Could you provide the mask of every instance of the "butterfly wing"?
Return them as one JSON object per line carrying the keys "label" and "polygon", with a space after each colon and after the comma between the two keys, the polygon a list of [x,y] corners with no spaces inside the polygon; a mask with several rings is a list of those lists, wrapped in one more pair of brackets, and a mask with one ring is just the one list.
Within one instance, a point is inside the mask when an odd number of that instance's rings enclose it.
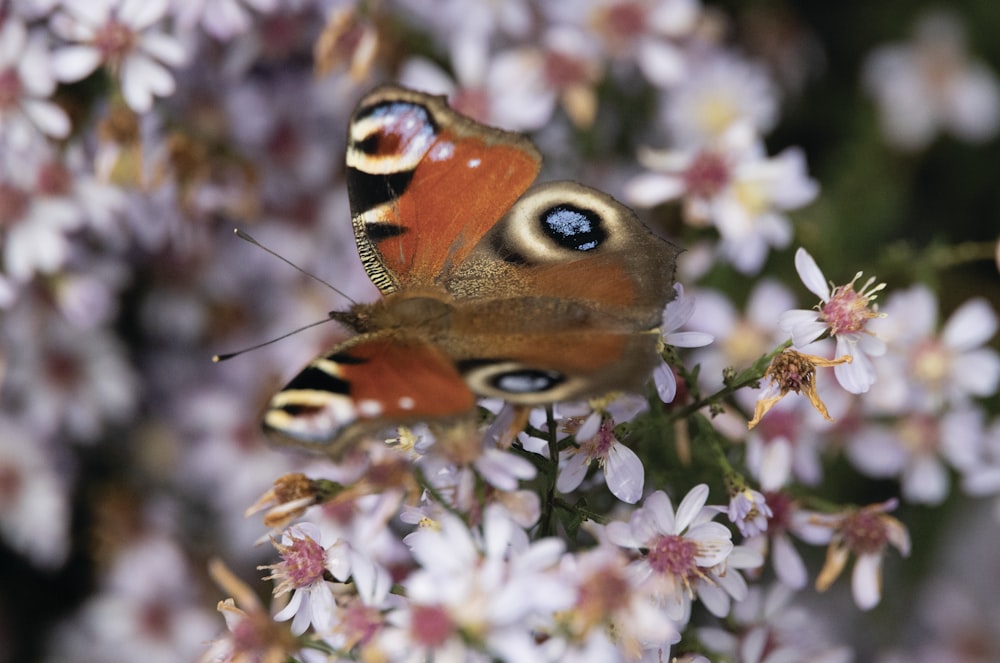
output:
{"label": "butterfly wing", "polygon": [[479,395],[501,397],[517,403],[536,404],[592,396],[609,391],[640,389],[658,360],[659,332],[664,306],[672,298],[677,248],[649,232],[630,210],[607,195],[572,182],[543,184],[526,193],[491,231],[445,284],[459,302],[450,336],[441,343],[457,362],[472,390]]}
{"label": "butterfly wing", "polygon": [[338,456],[361,435],[385,427],[388,422],[399,424],[458,416],[474,409],[475,399],[452,360],[434,345],[415,338],[401,338],[397,335],[383,332],[355,337],[313,361],[283,389],[272,398],[264,422],[265,429],[280,441]]}
{"label": "butterfly wing", "polygon": [[377,89],[362,100],[352,118],[347,149],[347,180],[357,247],[368,275],[384,294],[403,287],[432,286],[464,260],[481,239],[531,184],[539,170],[541,157],[532,144],[522,136],[481,125],[451,110],[442,98],[390,86]]}

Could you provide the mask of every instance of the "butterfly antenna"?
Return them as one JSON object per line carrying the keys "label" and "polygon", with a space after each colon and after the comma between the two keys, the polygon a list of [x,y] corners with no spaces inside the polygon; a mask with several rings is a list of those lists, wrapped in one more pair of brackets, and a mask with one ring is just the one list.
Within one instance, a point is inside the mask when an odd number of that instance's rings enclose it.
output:
{"label": "butterfly antenna", "polygon": [[[354,299],[344,292],[321,278],[297,265],[268,247],[264,245],[247,233],[237,228],[234,231],[236,236],[254,245],[282,261],[301,273],[324,285],[336,293],[340,295],[352,303],[356,303]],[[313,325],[308,325],[305,329]]]}
{"label": "butterfly antenna", "polygon": [[215,363],[222,362],[248,352],[256,350],[269,345],[303,331],[327,322],[334,318],[326,318],[308,324],[269,340],[234,352],[213,355],[212,360]]}

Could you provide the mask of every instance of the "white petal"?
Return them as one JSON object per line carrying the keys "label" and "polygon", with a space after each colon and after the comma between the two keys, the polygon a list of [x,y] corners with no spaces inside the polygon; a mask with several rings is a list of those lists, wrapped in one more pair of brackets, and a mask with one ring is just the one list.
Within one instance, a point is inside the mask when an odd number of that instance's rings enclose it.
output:
{"label": "white petal", "polygon": [[6,21],[0,27],[0,69],[5,69],[16,64],[24,49],[27,39],[27,31],[23,22],[8,16]]}
{"label": "white petal", "polygon": [[859,556],[855,562],[852,577],[852,591],[855,602],[861,610],[868,610],[874,607],[879,603],[881,596],[881,556],[877,554],[865,554]]}
{"label": "white petal", "polygon": [[649,38],[642,38],[639,43],[636,57],[639,66],[646,78],[655,85],[661,87],[668,87],[678,82],[683,76],[686,70],[686,64],[681,51],[671,43]]}
{"label": "white petal", "polygon": [[56,138],[65,138],[69,133],[71,127],[69,118],[59,106],[51,102],[40,100],[22,100],[22,107],[35,125],[46,135]]}
{"label": "white petal", "polygon": [[684,186],[680,177],[659,173],[646,173],[637,176],[628,182],[625,188],[625,197],[633,205],[644,208],[651,208],[668,201],[676,199],[682,196],[684,192]]}
{"label": "white petal", "polygon": [[57,79],[63,82],[73,82],[81,80],[93,72],[102,62],[101,54],[96,48],[89,46],[67,46],[53,53],[51,59],[52,72]]}
{"label": "white petal", "polygon": [[902,476],[902,494],[908,501],[921,504],[936,505],[942,503],[949,493],[950,480],[946,469],[936,456],[925,455],[917,457]]}
{"label": "white petal", "polygon": [[805,347],[814,341],[827,331],[827,325],[819,319],[816,311],[796,309],[784,312],[778,317],[778,325],[780,329],[791,336],[795,346],[799,348]]}
{"label": "white petal", "polygon": [[159,33],[148,33],[143,35],[140,41],[140,48],[165,64],[173,66],[181,66],[187,59],[187,54],[182,44],[172,37]]}
{"label": "white petal", "polygon": [[772,538],[772,565],[779,580],[786,585],[794,589],[802,589],[808,581],[808,573],[802,558],[792,544],[788,536],[784,534],[778,534]]}
{"label": "white petal", "polygon": [[830,295],[829,285],[823,274],[810,254],[804,248],[799,248],[795,255],[794,261],[797,272],[805,286],[814,294],[819,297],[821,301],[825,302],[829,299]]}
{"label": "white petal", "polygon": [[975,396],[986,397],[995,394],[1000,383],[1000,357],[993,349],[985,348],[977,351],[967,352],[955,358],[952,363],[951,374],[953,383],[964,391]]}
{"label": "white petal", "polygon": [[560,458],[557,476],[556,488],[559,492],[566,493],[573,491],[581,484],[586,475],[588,469],[587,454],[583,452],[576,452],[564,455],[560,454]]}
{"label": "white petal", "polygon": [[653,372],[654,383],[656,387],[659,398],[664,403],[671,403],[676,396],[677,388],[676,378],[670,367],[665,362],[659,361]]}
{"label": "white petal", "polygon": [[169,0],[122,0],[118,10],[118,16],[124,23],[137,32],[144,30],[163,17],[169,6]]}
{"label": "white petal", "polygon": [[714,337],[710,334],[702,332],[690,331],[686,332],[675,332],[665,335],[664,339],[667,344],[676,347],[690,348],[703,347],[714,342]]}
{"label": "white petal", "polygon": [[674,533],[679,533],[689,526],[704,506],[709,496],[709,489],[707,484],[699,484],[690,490],[678,507],[675,519],[675,529]]}
{"label": "white petal", "polygon": [[635,504],[642,495],[644,483],[644,470],[642,462],[632,449],[620,443],[614,443],[611,448],[605,466],[605,476],[607,485],[612,494],[620,500],[629,504]]}
{"label": "white petal", "polygon": [[981,298],[975,298],[966,302],[955,311],[949,319],[942,332],[942,339],[946,346],[954,350],[962,351],[979,347],[991,339],[997,331],[997,315],[987,301]]}

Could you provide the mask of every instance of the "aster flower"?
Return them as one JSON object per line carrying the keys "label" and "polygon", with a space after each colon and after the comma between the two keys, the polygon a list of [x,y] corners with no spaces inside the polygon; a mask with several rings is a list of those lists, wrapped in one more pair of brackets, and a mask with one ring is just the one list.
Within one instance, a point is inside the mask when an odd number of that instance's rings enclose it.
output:
{"label": "aster flower", "polygon": [[951,480],[945,461],[959,471],[969,470],[977,464],[983,440],[983,413],[979,409],[967,406],[937,415],[932,415],[920,412],[906,414],[886,424],[871,422],[852,433],[849,437],[845,451],[852,463],[866,475],[879,478],[900,477],[903,498],[911,502],[934,505],[942,503],[949,494]]}
{"label": "aster flower", "polygon": [[0,25],[0,143],[5,149],[20,150],[28,148],[35,138],[42,135],[54,138],[64,138],[69,134],[70,122],[65,112],[56,104],[49,100],[55,90],[56,83],[52,73],[48,48],[41,33],[30,35],[24,23],[12,17],[6,17]]}
{"label": "aster flower", "polygon": [[1000,382],[1000,353],[986,345],[996,333],[998,325],[997,314],[984,298],[973,298],[960,305],[938,331],[938,300],[926,286],[919,285],[891,294],[884,308],[887,317],[872,321],[871,327],[888,345],[889,351],[879,367],[879,382],[866,401],[875,410],[894,413],[916,410],[933,413],[949,407],[961,407],[976,397],[987,397],[995,393]]}
{"label": "aster flower", "polygon": [[498,505],[491,505],[484,511],[482,528],[470,529],[451,514],[443,517],[438,528],[423,528],[405,537],[419,568],[403,582],[410,603],[388,617],[397,627],[386,632],[381,644],[396,655],[461,656],[471,646],[503,661],[535,660],[538,655],[538,644],[531,635],[531,624],[549,622],[553,613],[569,608],[574,598],[573,590],[557,572],[557,564],[564,551],[563,543],[555,539],[543,539],[529,544],[523,532]]}
{"label": "aster flower", "polygon": [[742,273],[755,273],[763,266],[769,247],[784,247],[791,238],[791,224],[783,212],[801,207],[812,201],[818,193],[818,186],[807,174],[804,154],[792,148],[768,159],[762,142],[746,123],[732,126],[715,141],[702,147],[657,151],[648,149],[639,153],[640,161],[653,172],[638,176],[627,185],[626,196],[634,205],[648,207],[679,198],[683,200],[686,221],[693,225],[712,224],[721,236],[720,253]]}
{"label": "aster flower", "polygon": [[[565,493],[573,491],[582,483],[590,463],[596,460],[603,471],[606,484],[613,495],[624,502],[631,504],[635,503],[641,498],[644,482],[644,469],[641,461],[634,451],[620,442],[614,435],[614,420],[609,417],[601,420],[597,430],[587,437],[583,437],[579,432],[576,436],[577,446],[571,446],[561,452],[556,487],[561,492]],[[585,434],[591,431],[581,429]]]}
{"label": "aster flower", "polygon": [[780,327],[791,335],[794,346],[801,349],[828,334],[836,341],[836,353],[838,357],[848,356],[852,359],[835,367],[834,371],[838,381],[847,391],[858,394],[867,392],[875,380],[876,374],[870,357],[885,354],[886,344],[866,328],[869,321],[881,315],[873,308],[873,303],[879,292],[885,288],[885,283],[876,284],[874,277],[869,278],[859,290],[855,290],[854,284],[861,276],[861,271],[847,284],[831,288],[812,257],[800,247],[795,254],[795,263],[798,274],[808,289],[821,299],[816,310],[794,310],[784,313],[779,320]]}
{"label": "aster flower", "polygon": [[745,487],[731,496],[727,512],[729,518],[737,527],[743,536],[749,538],[768,530],[768,521],[773,515],[764,495],[758,491]]}
{"label": "aster flower", "polygon": [[259,568],[272,572],[265,579],[276,581],[275,597],[291,592],[291,597],[287,605],[273,616],[276,621],[292,620],[291,630],[296,636],[303,633],[312,625],[319,634],[330,632],[335,624],[335,596],[332,583],[323,577],[328,573],[341,582],[346,581],[351,574],[350,552],[346,542],[339,539],[326,544],[321,543],[321,535],[319,529],[311,523],[304,523],[287,530],[280,541],[273,542],[283,561]]}
{"label": "aster flower", "polygon": [[778,119],[778,92],[765,69],[760,65],[729,53],[716,52],[694,61],[691,71],[665,96],[664,121],[675,145],[688,149],[714,145],[734,127],[742,125],[751,128],[753,134],[761,135],[772,129]]}
{"label": "aster flower", "polygon": [[53,55],[53,69],[57,79],[64,82],[74,82],[85,78],[101,66],[107,66],[120,81],[122,95],[129,107],[139,113],[150,111],[155,96],[170,96],[175,90],[175,81],[168,67],[179,67],[186,59],[184,48],[175,38],[157,29],[156,25],[164,18],[169,7],[169,0],[95,0],[85,3],[64,3],[61,11],[52,18],[52,29],[73,44],[57,50]]}
{"label": "aster flower", "polygon": [[889,143],[901,149],[914,150],[926,147],[939,131],[946,131],[965,141],[981,144],[995,136],[1000,123],[1000,84],[986,64],[971,57],[967,51],[963,27],[957,17],[949,13],[937,12],[925,16],[917,26],[914,39],[908,43],[884,45],[869,55],[864,65],[864,85],[879,107],[881,129]]}
{"label": "aster flower", "polygon": [[746,546],[755,550],[764,558],[769,558],[776,577],[785,585],[794,589],[800,589],[806,586],[808,579],[808,573],[804,561],[792,542],[790,535],[794,535],[811,543],[828,540],[809,521],[810,516],[789,494],[781,492],[769,492],[764,495],[770,511],[767,530],[744,541]]}
{"label": "aster flower", "polygon": [[698,519],[710,494],[707,485],[699,484],[686,495],[675,512],[668,496],[663,491],[657,491],[647,497],[642,507],[633,512],[628,523],[617,521],[607,524],[606,531],[609,541],[624,548],[644,552],[632,565],[633,580],[638,584],[650,583],[651,593],[665,604],[666,614],[679,625],[687,622],[692,598],[710,585],[700,581],[709,579],[712,569],[724,564],[734,548],[729,529],[719,523]]}
{"label": "aster flower", "polygon": [[884,553],[890,544],[904,556],[908,556],[910,551],[910,539],[906,527],[898,520],[887,514],[897,506],[896,499],[831,515],[815,514],[812,518],[814,524],[827,530],[830,542],[824,566],[816,580],[816,589],[822,592],[829,588],[841,573],[852,553],[856,556],[852,576],[852,591],[855,603],[863,610],[868,610],[880,603],[882,590],[881,570]]}

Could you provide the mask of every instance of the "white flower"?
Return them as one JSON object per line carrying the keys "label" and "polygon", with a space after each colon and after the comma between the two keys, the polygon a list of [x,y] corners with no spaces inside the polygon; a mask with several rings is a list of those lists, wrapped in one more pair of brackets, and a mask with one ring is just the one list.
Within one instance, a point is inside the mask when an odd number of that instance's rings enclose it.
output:
{"label": "white flower", "polygon": [[30,36],[24,24],[15,18],[7,16],[0,26],[0,138],[0,147],[9,150],[25,150],[40,133],[53,138],[65,138],[70,132],[70,119],[59,106],[49,100],[55,89],[56,83],[51,69],[49,52],[44,38],[40,32]]}
{"label": "white flower", "polygon": [[779,326],[791,336],[795,347],[804,348],[827,333],[836,340],[836,357],[850,356],[852,360],[835,366],[834,371],[839,383],[850,393],[866,393],[875,381],[876,372],[869,356],[880,356],[886,352],[886,344],[866,328],[868,321],[880,315],[870,307],[885,283],[876,284],[873,276],[858,290],[854,290],[854,283],[862,276],[860,271],[848,284],[831,289],[824,276],[809,253],[799,247],[795,256],[795,268],[806,287],[821,299],[817,310],[793,310],[785,312],[779,320]]}
{"label": "white flower", "polygon": [[644,469],[641,461],[634,451],[617,440],[614,434],[614,419],[604,418],[595,432],[585,439],[578,434],[576,439],[578,446],[568,448],[560,453],[560,457],[556,487],[561,492],[566,493],[575,490],[583,481],[590,463],[596,459],[602,469],[607,486],[614,496],[630,505],[636,503],[642,495],[644,483]]}
{"label": "white flower", "polygon": [[653,171],[634,178],[626,187],[626,197],[635,205],[647,207],[678,198],[683,200],[686,220],[693,225],[713,224],[721,235],[718,251],[742,273],[759,272],[771,246],[783,247],[791,240],[791,224],[783,212],[807,205],[818,194],[818,186],[807,174],[804,156],[798,149],[790,148],[772,158],[767,157],[763,144],[747,124],[739,123],[730,127],[715,143],[700,148],[662,151],[646,150],[639,157],[643,164]]}
{"label": "white flower", "polygon": [[684,148],[698,148],[713,144],[724,136],[733,126],[742,125],[751,127],[756,134],[763,134],[773,128],[778,118],[778,94],[765,69],[744,59],[732,55],[715,53],[706,58],[696,61],[689,72],[667,96],[664,108],[665,122],[674,144]]}
{"label": "white flower", "polygon": [[[617,521],[607,524],[606,531],[609,541],[624,548],[647,551],[632,566],[634,583],[640,584],[649,583],[651,593],[664,603],[668,616],[680,625],[686,623],[690,613],[690,601],[696,590],[700,597],[708,585],[702,581],[714,568],[724,564],[734,549],[730,530],[719,523],[708,521],[701,517],[709,492],[707,485],[699,484],[686,495],[675,512],[668,496],[662,491],[655,492],[646,498],[642,507],[633,512],[628,523]],[[711,599],[719,598],[715,592],[709,592]],[[708,518],[713,517],[715,512],[708,511]]]}
{"label": "white flower", "polygon": [[170,96],[175,90],[175,81],[167,66],[178,67],[186,60],[184,48],[179,41],[154,27],[165,15],[169,7],[169,0],[92,0],[88,2],[64,3],[62,12],[52,18],[53,30],[75,45],[67,46],[53,53],[53,70],[59,81],[72,82],[83,79],[101,66],[107,66],[120,81],[122,94],[128,106],[141,114],[151,109],[154,96]]}
{"label": "white flower", "polygon": [[877,410],[895,413],[916,410],[935,412],[943,408],[966,405],[974,397],[987,397],[995,393],[1000,382],[1000,355],[986,344],[996,334],[998,323],[996,313],[985,299],[976,297],[967,301],[957,308],[938,333],[938,300],[926,286],[918,285],[889,297],[884,308],[887,317],[873,321],[871,327],[887,343],[889,350],[880,367],[878,387],[872,391],[870,403]]}
{"label": "white flower", "polygon": [[939,416],[918,412],[907,414],[893,421],[890,425],[870,424],[849,437],[845,452],[853,464],[866,474],[875,477],[899,477],[902,485],[902,495],[907,501],[935,505],[942,503],[948,495],[951,481],[944,459],[958,470],[972,469],[980,453],[983,436],[983,412],[976,408],[964,407]]}
{"label": "white flower", "polygon": [[279,5],[278,0],[173,0],[172,10],[181,28],[190,29],[198,24],[214,37],[221,40],[228,40],[249,30],[253,24],[254,17],[250,9],[263,13],[273,12]]}
{"label": "white flower", "polygon": [[995,74],[984,64],[969,57],[966,51],[963,29],[957,18],[950,14],[936,13],[925,17],[917,27],[915,39],[909,43],[883,46],[870,55],[864,65],[865,86],[878,103],[882,130],[891,144],[902,149],[915,150],[926,146],[940,130],[947,131],[965,141],[980,143],[992,139],[1000,125],[1000,89]]}

